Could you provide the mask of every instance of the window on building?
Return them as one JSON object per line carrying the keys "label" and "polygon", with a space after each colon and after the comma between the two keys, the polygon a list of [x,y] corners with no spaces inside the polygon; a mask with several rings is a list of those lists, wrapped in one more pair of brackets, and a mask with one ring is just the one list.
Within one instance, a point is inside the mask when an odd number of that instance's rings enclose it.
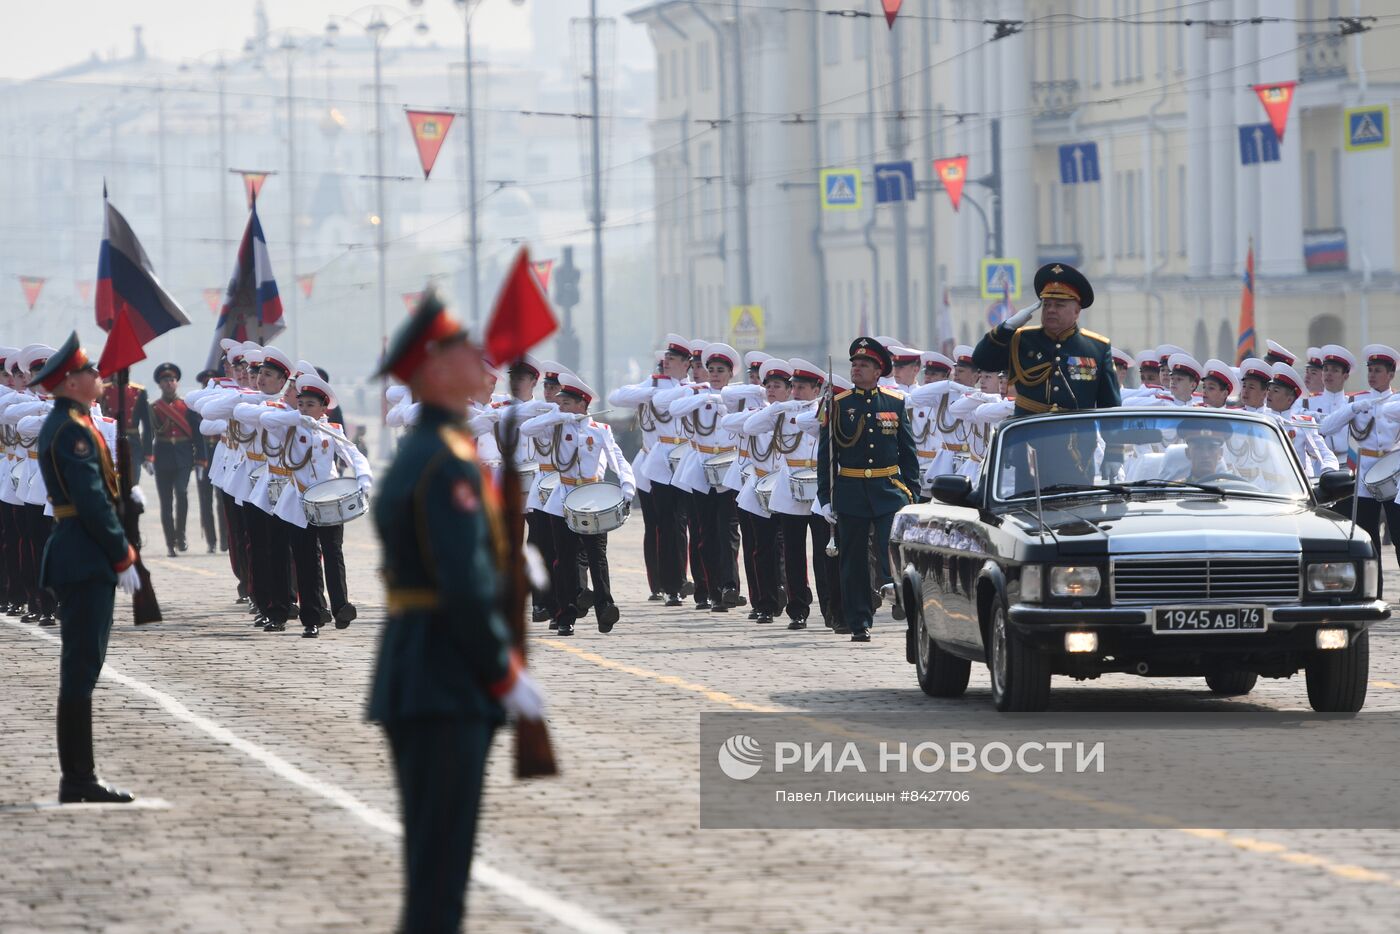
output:
{"label": "window on building", "polygon": [[1112,28],[1113,58],[1113,83],[1117,84],[1122,81],[1124,72],[1123,51],[1123,44],[1125,27],[1118,21],[1123,12],[1123,0],[1113,0],[1112,11],[1114,22]]}
{"label": "window on building", "polygon": [[671,71],[669,83],[672,98],[680,96],[680,58],[679,51],[672,51],[670,58],[670,69]]}
{"label": "window on building", "polygon": [[1305,154],[1304,185],[1305,203],[1304,207],[1305,213],[1304,227],[1309,228],[1318,228],[1317,167],[1317,151],[1309,149]]}
{"label": "window on building", "polygon": [[821,161],[824,166],[833,167],[840,167],[845,156],[843,144],[843,126],[841,120],[830,120],[825,123],[825,131],[824,150],[821,156]]}
{"label": "window on building", "polygon": [[869,117],[859,117],[856,121],[856,149],[862,162],[870,161],[877,147],[874,136],[874,127],[872,121]]}
{"label": "window on building", "polygon": [[699,91],[708,93],[712,88],[711,43],[707,40],[698,44],[696,53],[697,85]]}
{"label": "window on building", "polygon": [[706,180],[694,183],[686,179],[686,184],[700,184],[700,235],[706,239],[714,237],[719,224],[718,211],[718,186],[724,184],[723,180],[714,178],[716,172],[714,143],[704,142],[697,147],[697,164],[699,177]]}
{"label": "window on building", "polygon": [[1330,170],[1332,185],[1332,209],[1329,227],[1343,227],[1345,214],[1342,197],[1341,174],[1341,150],[1334,146],[1331,151]]}
{"label": "window on building", "polygon": [[682,64],[682,80],[681,84],[683,96],[689,97],[691,90],[691,50],[688,46],[683,49]]}
{"label": "window on building", "polygon": [[656,85],[658,102],[667,100],[667,84],[666,80],[667,68],[667,56],[663,53],[659,53],[658,58],[656,74]]}
{"label": "window on building", "polygon": [[1187,170],[1183,164],[1177,167],[1177,189],[1178,223],[1177,250],[1178,256],[1186,256],[1186,250],[1188,217]]}
{"label": "window on building", "polygon": [[[1133,43],[1133,62],[1134,66],[1129,76],[1129,80],[1142,81],[1145,73],[1144,56],[1144,49],[1146,28],[1141,25],[1128,27]],[[1142,0],[1134,0],[1134,15],[1140,18],[1143,11]]]}
{"label": "window on building", "polygon": [[[1101,87],[1101,62],[1103,57],[1102,42],[1102,32],[1100,22],[1096,19],[1090,24],[1090,47],[1089,54],[1085,56],[1093,87]],[[1091,14],[1097,17],[1099,10],[1099,0],[1094,0]]]}
{"label": "window on building", "polygon": [[[843,25],[840,35],[849,35],[852,49],[852,60],[863,62],[867,59],[872,38],[872,34],[868,28],[862,28],[851,25]],[[841,22],[841,17],[827,17]]]}
{"label": "window on building", "polygon": [[1158,169],[1156,200],[1154,214],[1157,222],[1156,241],[1156,254],[1158,258],[1165,258],[1168,254],[1169,249],[1168,176],[1167,168],[1163,166]]}
{"label": "window on building", "polygon": [[843,29],[843,23],[840,17],[832,16],[822,16],[821,40],[823,60],[824,64],[829,66],[839,64],[841,59],[840,53]]}

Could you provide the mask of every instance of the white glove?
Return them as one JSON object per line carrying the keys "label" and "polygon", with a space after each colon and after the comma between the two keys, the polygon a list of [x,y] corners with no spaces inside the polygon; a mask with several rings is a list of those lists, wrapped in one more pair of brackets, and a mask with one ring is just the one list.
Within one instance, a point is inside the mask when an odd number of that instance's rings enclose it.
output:
{"label": "white glove", "polygon": [[318,419],[306,414],[301,414],[299,417],[301,424],[309,429],[316,429],[320,423]]}
{"label": "white glove", "polygon": [[[133,502],[144,509],[146,504],[143,494],[139,486],[132,486],[130,493],[130,497]],[[155,469],[152,466],[152,471]]]}
{"label": "white glove", "polygon": [[815,502],[812,508],[812,512],[830,522],[834,521],[832,517],[831,508],[829,504],[824,504],[819,502]]}
{"label": "white glove", "polygon": [[365,476],[357,477],[358,488],[367,495],[371,493],[373,485],[372,478]]}
{"label": "white glove", "polygon": [[1350,405],[1353,414],[1364,414],[1370,411],[1372,407],[1372,400],[1368,398],[1353,400]]}
{"label": "white glove", "polygon": [[1022,326],[1030,319],[1034,312],[1040,308],[1041,302],[1037,301],[1031,305],[1024,308],[1009,316],[1004,322],[1005,326],[1013,330]]}
{"label": "white glove", "polygon": [[124,594],[131,595],[141,588],[140,580],[138,572],[134,564],[118,574],[117,586]]}
{"label": "white glove", "polygon": [[527,672],[522,670],[518,672],[515,682],[511,688],[500,701],[508,714],[517,719],[541,720],[544,709],[544,697],[537,684]]}

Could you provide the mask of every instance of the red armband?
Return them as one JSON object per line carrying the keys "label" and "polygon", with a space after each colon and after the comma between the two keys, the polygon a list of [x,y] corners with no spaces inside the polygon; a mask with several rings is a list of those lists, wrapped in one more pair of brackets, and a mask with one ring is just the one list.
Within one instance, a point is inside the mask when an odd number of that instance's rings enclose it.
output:
{"label": "red armband", "polygon": [[513,647],[509,653],[508,669],[505,675],[490,684],[487,688],[488,692],[493,698],[498,700],[505,696],[514,686],[520,672],[523,668],[523,661],[518,650]]}
{"label": "red armband", "polygon": [[114,566],[113,570],[120,573],[129,568],[137,559],[137,554],[135,550],[132,546],[128,545],[127,552],[123,560]]}

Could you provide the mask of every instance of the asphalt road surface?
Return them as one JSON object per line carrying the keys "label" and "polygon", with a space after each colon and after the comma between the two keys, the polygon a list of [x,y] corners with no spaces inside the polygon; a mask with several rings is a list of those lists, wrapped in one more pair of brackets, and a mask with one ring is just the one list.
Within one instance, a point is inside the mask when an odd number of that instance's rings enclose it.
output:
{"label": "asphalt road surface", "polygon": [[[536,624],[531,665],[548,693],[551,729],[564,774],[521,784],[511,776],[508,732],[497,736],[469,906],[471,930],[500,931],[1321,930],[1393,930],[1400,913],[1400,831],[1119,830],[1115,831],[719,831],[698,827],[699,715],[704,711],[904,712],[921,717],[990,703],[985,668],[975,668],[967,698],[943,702],[923,696],[903,658],[902,625],[881,612],[871,645],[854,645],[819,626],[803,631],[647,602],[638,520],[612,536],[613,579],[623,619],[606,637],[587,616],[572,639],[556,639]],[[123,604],[95,699],[98,763],[103,775],[142,796],[141,807],[57,807],[53,723],[58,645],[53,633],[6,618],[0,624],[0,931],[389,931],[401,901],[397,800],[381,732],[362,718],[383,605],[373,530],[362,520],[347,528],[346,549],[360,620],[314,641],[254,630],[235,597],[225,555],[196,554],[149,561],[167,621],[136,630]],[[1303,680],[1263,681],[1247,699],[1215,699],[1200,682],[1112,676],[1084,684],[1057,678],[1052,710],[1190,711],[1306,708]],[[1400,710],[1400,627],[1389,622],[1373,632],[1368,710]],[[1400,584],[1393,556],[1386,556],[1390,590]]]}

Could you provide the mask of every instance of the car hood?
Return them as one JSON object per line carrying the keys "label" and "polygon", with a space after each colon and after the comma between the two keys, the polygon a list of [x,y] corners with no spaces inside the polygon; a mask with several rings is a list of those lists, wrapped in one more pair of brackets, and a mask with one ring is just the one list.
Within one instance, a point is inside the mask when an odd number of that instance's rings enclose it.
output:
{"label": "car hood", "polygon": [[[1077,500],[1067,503],[1045,504],[1044,521],[1061,554],[1130,554],[1153,553],[1347,551],[1349,534],[1334,516],[1307,504],[1239,497],[1224,499],[1176,496],[1140,502],[1117,499]],[[1034,505],[1007,515],[1032,537],[1039,533]]]}

